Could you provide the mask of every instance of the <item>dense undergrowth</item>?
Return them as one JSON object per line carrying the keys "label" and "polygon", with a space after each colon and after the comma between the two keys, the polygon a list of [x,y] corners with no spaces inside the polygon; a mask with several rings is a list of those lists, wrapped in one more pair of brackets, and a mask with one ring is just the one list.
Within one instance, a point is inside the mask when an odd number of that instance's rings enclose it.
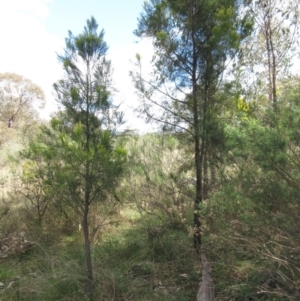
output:
{"label": "dense undergrowth", "polygon": [[[182,163],[187,161],[184,152],[179,152],[179,140],[173,136],[153,135],[141,137],[130,137],[127,142],[130,169],[118,191],[118,201],[109,198],[107,203],[93,205],[90,227],[93,234],[91,251],[94,271],[94,300],[195,300],[201,277],[201,262],[192,245],[192,197],[193,185],[190,169],[182,169]],[[253,300],[299,300],[300,274],[299,270],[300,254],[298,207],[296,200],[297,190],[269,170],[262,172],[259,160],[247,161],[241,161],[237,167],[236,160],[242,160],[231,145],[231,151],[224,168],[219,168],[219,181],[201,207],[203,238],[202,251],[212,263],[216,300],[248,301]],[[1,244],[0,259],[0,300],[86,300],[85,287],[86,272],[83,236],[78,221],[70,208],[64,207],[53,201],[40,224],[36,209],[24,194],[19,194],[21,167],[24,163],[15,152],[15,157],[3,161],[1,178],[6,179],[13,174],[9,183],[3,182],[0,209],[0,240]],[[274,180],[277,184],[275,194],[272,185]],[[247,181],[241,176],[247,170]],[[283,197],[280,203],[274,196]],[[2,158],[7,149],[2,148]]]}
{"label": "dense undergrowth", "polygon": [[[191,300],[197,287],[199,279],[199,268],[197,258],[190,247],[189,239],[184,231],[170,229],[166,229],[162,236],[151,236],[145,227],[135,209],[127,205],[118,216],[113,218],[108,226],[103,229],[104,233],[99,241],[94,244],[92,251],[95,275],[95,300],[173,300],[174,298],[182,300]],[[12,215],[17,213],[8,212],[2,217],[2,221],[6,226],[7,237],[21,235],[15,230],[18,228],[26,233],[26,240],[35,242],[31,249],[21,250],[12,250],[5,253],[10,255],[1,258],[0,277],[4,287],[0,292],[2,300],[84,300],[85,261],[82,236],[78,229],[71,228],[62,230],[55,225],[42,233],[36,232],[22,222],[23,217]],[[16,220],[20,221],[17,225]]]}
{"label": "dense undergrowth", "polygon": [[[199,258],[192,248],[191,239],[186,230],[166,228],[162,234],[153,235],[153,220],[148,222],[149,228],[145,227],[145,218],[136,213],[135,205],[126,205],[117,216],[113,217],[109,225],[102,229],[103,234],[93,246],[92,252],[95,275],[95,300],[196,300],[196,294],[201,276],[201,267]],[[7,237],[13,236],[20,239],[20,230],[24,231],[25,239],[34,243],[29,249],[18,249],[5,252],[8,256],[1,256],[0,273],[0,281],[5,285],[0,292],[1,300],[85,300],[84,284],[85,280],[85,266],[82,234],[74,227],[63,229],[54,224],[42,233],[25,224],[27,222],[21,209],[15,209],[6,213],[2,211],[1,225]],[[265,231],[254,231],[246,225],[232,221],[227,230],[221,230],[216,224],[205,239],[203,250],[213,264],[213,277],[216,287],[216,300],[298,300],[295,298],[288,298],[287,295],[293,296],[295,291],[290,278],[296,283],[299,276],[280,259],[281,252],[273,254],[274,246],[266,244]]]}

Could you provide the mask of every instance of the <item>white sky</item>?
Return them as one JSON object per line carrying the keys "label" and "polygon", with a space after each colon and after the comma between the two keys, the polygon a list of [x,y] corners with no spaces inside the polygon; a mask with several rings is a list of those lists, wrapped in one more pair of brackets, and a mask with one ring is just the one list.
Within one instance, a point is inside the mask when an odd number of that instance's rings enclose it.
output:
{"label": "white sky", "polygon": [[133,67],[130,61],[134,61],[136,53],[140,53],[146,60],[150,60],[152,55],[151,44],[145,41],[137,44],[138,38],[132,34],[137,25],[137,19],[142,9],[143,0],[0,0],[0,36],[1,40],[0,55],[0,73],[13,72],[24,76],[40,86],[46,94],[47,105],[41,117],[47,118],[56,108],[53,94],[52,86],[62,75],[62,69],[57,60],[57,55],[62,53],[65,46],[65,38],[70,30],[76,35],[82,32],[88,18],[94,16],[99,25],[99,29],[105,28],[105,40],[109,46],[108,56],[111,60],[115,71],[114,76],[115,87],[120,92],[115,96],[116,102],[123,101],[123,108],[129,126],[140,129],[145,128],[142,120],[137,119],[129,108],[137,107],[138,101],[129,74]]}

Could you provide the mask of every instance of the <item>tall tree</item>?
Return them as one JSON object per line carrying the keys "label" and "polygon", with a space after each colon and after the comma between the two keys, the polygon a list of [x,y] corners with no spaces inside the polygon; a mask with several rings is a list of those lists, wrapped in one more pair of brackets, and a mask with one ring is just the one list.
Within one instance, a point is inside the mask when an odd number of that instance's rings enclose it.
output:
{"label": "tall tree", "polygon": [[[299,8],[300,0],[287,0],[283,1],[279,0],[249,0],[247,7],[254,20],[254,28],[248,42],[243,49],[243,61],[245,65],[250,67],[253,72],[257,73],[254,77],[266,90],[269,102],[275,111],[277,107],[278,80],[286,78],[287,73],[291,66],[292,60],[296,55],[295,47],[299,37],[299,24],[300,10]],[[247,75],[247,85],[249,85],[249,75]]]}
{"label": "tall tree", "polygon": [[68,187],[65,192],[70,200],[77,199],[76,209],[82,218],[82,225],[85,242],[85,250],[87,270],[87,292],[91,300],[93,295],[93,279],[89,229],[89,209],[93,201],[104,199],[107,192],[113,190],[122,173],[126,153],[121,149],[114,150],[112,143],[112,119],[111,112],[112,108],[111,99],[111,63],[106,59],[107,45],[104,40],[104,30],[98,32],[98,24],[92,16],[84,28],[83,33],[75,36],[69,31],[69,36],[66,40],[66,46],[64,55],[59,56],[65,72],[65,78],[54,85],[59,101],[65,110],[65,120],[66,128],[73,128],[71,134],[62,137],[62,144],[64,151],[65,168],[67,172],[66,183]]}
{"label": "tall tree", "polygon": [[93,300],[93,270],[91,254],[91,237],[89,228],[91,205],[98,201],[103,202],[109,194],[113,193],[124,170],[126,159],[126,151],[121,147],[117,147],[114,137],[114,124],[116,115],[111,100],[111,63],[106,58],[107,46],[104,40],[104,30],[98,32],[98,25],[95,19],[91,17],[84,28],[83,32],[75,37],[70,31],[66,43],[65,53],[58,57],[63,66],[65,77],[53,85],[62,110],[52,119],[50,127],[44,127],[42,133],[36,141],[32,143],[27,157],[33,159],[43,157],[52,163],[47,167],[54,169],[54,176],[45,178],[45,184],[51,187],[50,191],[56,191],[60,201],[65,205],[70,206],[80,218],[84,237],[85,254],[87,273],[86,291],[89,299]]}
{"label": "tall tree", "polygon": [[[210,132],[213,116],[213,105],[220,80],[230,58],[234,57],[239,47],[239,43],[251,26],[246,18],[238,22],[238,3],[234,0],[224,0],[220,1],[212,0],[190,0],[186,1],[172,0],[152,0],[144,4],[144,10],[138,22],[138,27],[134,34],[140,37],[151,37],[156,51],[156,56],[153,61],[153,78],[142,77],[140,56],[136,55],[140,69],[133,77],[142,99],[142,109],[150,119],[157,120],[174,129],[188,133],[193,141],[196,179],[196,185],[194,223],[194,247],[199,250],[201,243],[199,205],[206,196],[205,187],[205,172],[207,164],[207,158]],[[157,107],[161,115],[156,115]]]}

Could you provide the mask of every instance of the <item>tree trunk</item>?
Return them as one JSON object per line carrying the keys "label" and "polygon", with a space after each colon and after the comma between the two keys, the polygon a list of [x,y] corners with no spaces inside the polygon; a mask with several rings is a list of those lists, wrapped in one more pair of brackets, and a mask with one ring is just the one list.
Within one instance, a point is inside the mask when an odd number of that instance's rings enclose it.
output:
{"label": "tree trunk", "polygon": [[269,100],[272,104],[275,112],[277,108],[277,97],[276,76],[276,58],[273,45],[273,41],[271,23],[270,17],[268,14],[264,23],[265,29],[264,28],[266,43],[266,47],[268,60],[269,86]]}
{"label": "tree trunk", "polygon": [[[89,162],[86,162],[85,189],[84,211],[83,222],[82,228],[83,228],[85,244],[85,255],[86,259],[87,275],[86,292],[88,296],[91,301],[93,300],[93,273],[91,255],[90,245],[89,228],[89,220],[88,220],[90,201],[90,166]],[[88,154],[90,150],[91,129],[90,124],[90,118],[89,114],[90,110],[90,80],[87,80],[86,95],[86,104],[87,106],[85,119],[86,133],[86,145],[85,147]],[[89,61],[87,61],[87,77],[90,77],[90,68]]]}
{"label": "tree trunk", "polygon": [[199,114],[198,99],[197,74],[197,69],[198,57],[196,52],[195,41],[195,31],[196,30],[192,29],[191,36],[193,43],[193,59],[192,82],[192,86],[193,108],[193,115],[194,137],[194,154],[195,158],[196,180],[196,194],[194,204],[194,247],[197,252],[199,252],[201,245],[201,231],[200,210],[199,206],[202,201],[202,161],[200,143],[200,129]]}
{"label": "tree trunk", "polygon": [[89,235],[89,227],[88,220],[89,206],[88,202],[85,202],[85,207],[82,225],[82,227],[84,235],[85,245],[85,255],[87,271],[87,273],[86,292],[90,300],[93,300],[93,271],[92,266],[91,253]]}
{"label": "tree trunk", "polygon": [[196,177],[196,196],[194,206],[194,248],[195,248],[197,252],[199,252],[201,245],[201,234],[200,209],[199,207],[202,200],[202,166],[200,150],[200,139],[195,139],[195,155]]}
{"label": "tree trunk", "polygon": [[210,183],[211,189],[215,189],[214,188],[217,182],[216,168],[214,162],[214,158],[213,154],[210,154],[209,159],[209,165],[211,178],[211,182]]}
{"label": "tree trunk", "polygon": [[208,199],[209,185],[208,168],[208,149],[207,142],[204,150],[203,163],[203,198],[204,200]]}
{"label": "tree trunk", "polygon": [[277,109],[277,94],[276,77],[276,58],[273,45],[273,42],[271,28],[270,30],[270,47],[272,59],[272,87],[273,105],[274,111],[278,110]]}
{"label": "tree trunk", "polygon": [[203,105],[202,120],[202,146],[201,150],[202,154],[203,170],[203,184],[202,199],[204,200],[208,199],[209,184],[208,173],[208,153],[209,141],[208,124],[210,116],[209,117],[210,85],[213,82],[211,77],[212,75],[212,60],[211,53],[208,53],[205,57],[205,62],[206,68],[205,66],[204,81],[205,84],[204,89]]}
{"label": "tree trunk", "polygon": [[273,103],[273,95],[272,90],[273,92],[272,85],[272,70],[271,55],[270,42],[269,29],[270,31],[269,23],[266,22],[265,25],[265,33],[266,45],[268,61],[268,66],[269,88],[268,86],[269,102],[272,103]]}

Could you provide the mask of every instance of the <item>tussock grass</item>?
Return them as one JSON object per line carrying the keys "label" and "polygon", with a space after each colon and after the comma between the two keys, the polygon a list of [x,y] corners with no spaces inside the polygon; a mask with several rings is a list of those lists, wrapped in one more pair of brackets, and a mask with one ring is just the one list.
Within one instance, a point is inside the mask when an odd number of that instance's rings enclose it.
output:
{"label": "tussock grass", "polygon": [[[141,223],[141,218],[148,224],[146,217],[137,214],[133,205],[126,206],[121,211],[119,219],[123,222],[109,224],[106,228],[101,238],[92,248],[92,253],[94,268],[95,290],[95,300],[176,300],[191,300],[198,283],[197,258],[193,258],[193,253],[190,246],[191,242],[186,232],[177,230],[167,229],[163,237],[149,237],[145,223]],[[56,235],[56,240],[49,238],[48,232],[37,235],[38,231],[33,232],[37,241],[35,247],[27,253],[11,255],[2,260],[0,272],[0,281],[5,284],[5,288],[0,291],[0,299],[4,301],[9,300],[85,300],[85,266],[83,242],[80,232],[74,230],[70,236],[58,231]],[[189,279],[184,278],[179,274],[187,274]],[[7,288],[12,281],[11,287]],[[177,288],[178,292],[174,293]]]}

